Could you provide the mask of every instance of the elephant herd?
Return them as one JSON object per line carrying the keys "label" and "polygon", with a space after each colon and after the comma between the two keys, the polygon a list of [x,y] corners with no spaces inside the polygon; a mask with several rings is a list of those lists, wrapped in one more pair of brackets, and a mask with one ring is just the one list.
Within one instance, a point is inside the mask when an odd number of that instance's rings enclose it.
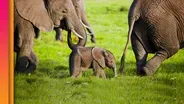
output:
{"label": "elephant herd", "polygon": [[[84,7],[84,0],[15,0],[14,7],[14,52],[16,52],[16,58],[15,71],[23,73],[30,73],[34,71],[37,67],[37,58],[33,50],[33,41],[35,37],[38,38],[39,36],[39,31],[50,31],[54,29],[56,32],[56,40],[62,40],[60,30],[64,30],[68,31],[68,35],[67,39],[69,47],[72,51],[69,58],[69,62],[70,74],[72,77],[76,77],[80,76],[83,71],[90,67],[93,68],[95,76],[106,78],[105,77],[104,69],[106,66],[113,69],[115,77],[116,75],[116,66],[115,59],[112,53],[105,49],[97,47],[85,47],[87,39],[85,27],[89,33],[91,37],[91,42],[96,42],[94,35],[94,33],[87,20]],[[119,71],[122,73],[124,68],[126,52],[128,47],[129,42],[131,41],[133,51],[136,59],[137,75],[153,75],[156,71],[162,62],[177,53],[180,49],[184,47],[184,0],[133,0],[128,15],[128,20],[129,26],[127,42],[121,59]],[[71,32],[73,32],[79,39],[76,44],[72,43]],[[155,54],[151,59],[147,60],[147,57],[149,53]]]}

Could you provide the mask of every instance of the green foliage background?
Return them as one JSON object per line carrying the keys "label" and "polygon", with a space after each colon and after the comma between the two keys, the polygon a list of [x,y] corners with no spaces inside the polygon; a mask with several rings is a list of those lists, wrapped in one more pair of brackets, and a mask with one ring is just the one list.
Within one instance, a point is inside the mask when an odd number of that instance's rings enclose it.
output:
{"label": "green foliage background", "polygon": [[[184,65],[183,61],[184,59],[183,55],[184,51],[182,50],[172,57],[164,62],[160,67],[155,75],[150,77],[140,77],[136,75],[135,64],[135,59],[130,45],[127,53],[126,60],[126,66],[124,75],[120,75],[114,79],[112,70],[105,69],[108,79],[101,79],[94,77],[91,69],[85,72],[81,78],[75,79],[71,79],[69,76],[68,58],[71,51],[67,45],[66,40],[66,32],[63,32],[64,36],[64,42],[59,42],[55,41],[55,31],[47,33],[42,32],[41,39],[35,39],[34,50],[39,59],[39,64],[37,69],[34,73],[30,74],[19,74],[15,73],[15,104],[96,104],[162,104],[184,104]],[[95,32],[95,35],[97,39],[97,43],[94,44],[90,42],[90,37],[88,36],[87,46],[96,46],[105,48],[111,51],[115,56],[118,69],[120,60],[127,38],[127,34],[128,28],[127,19],[128,9],[132,1],[133,0],[85,0],[86,8],[88,19],[91,25]],[[149,59],[152,55],[149,55]]]}

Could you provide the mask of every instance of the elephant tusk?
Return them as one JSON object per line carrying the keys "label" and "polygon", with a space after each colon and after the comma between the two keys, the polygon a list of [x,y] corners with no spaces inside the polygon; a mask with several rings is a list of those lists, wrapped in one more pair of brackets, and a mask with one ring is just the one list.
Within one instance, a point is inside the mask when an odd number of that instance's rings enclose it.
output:
{"label": "elephant tusk", "polygon": [[86,28],[91,29],[90,27],[86,25],[80,20],[81,24]]}
{"label": "elephant tusk", "polygon": [[77,33],[74,29],[71,29],[72,32],[77,36],[82,39],[83,39],[83,37]]}

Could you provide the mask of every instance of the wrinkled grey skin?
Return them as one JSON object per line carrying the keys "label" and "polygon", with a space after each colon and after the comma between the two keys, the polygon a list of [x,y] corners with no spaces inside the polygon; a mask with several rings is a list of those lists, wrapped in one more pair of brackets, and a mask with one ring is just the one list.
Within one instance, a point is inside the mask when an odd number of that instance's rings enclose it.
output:
{"label": "wrinkled grey skin", "polygon": [[33,45],[33,40],[35,36],[35,32],[36,33],[40,30],[45,31],[49,31],[53,30],[54,25],[56,27],[61,26],[61,21],[65,21],[63,22],[62,23],[67,26],[68,31],[72,29],[74,30],[83,37],[83,39],[79,39],[79,42],[75,45],[78,46],[85,46],[86,42],[86,35],[85,31],[78,18],[71,0],[15,0],[14,5],[14,50],[17,54],[15,70],[19,72],[24,72],[29,73],[36,69],[37,65],[37,58],[32,49]]}
{"label": "wrinkled grey skin", "polygon": [[[121,65],[120,69],[121,73],[123,71],[125,55],[126,53],[128,43],[131,38],[132,46],[135,55],[137,68],[137,73],[141,75],[153,75],[162,62],[173,55],[178,52],[178,50],[184,47],[184,28],[183,30],[184,24],[184,1],[182,0],[134,0],[130,8],[129,13],[129,28],[128,39],[121,61]],[[155,53],[155,54],[150,60],[146,61],[147,59],[148,53]]]}
{"label": "wrinkled grey skin", "polygon": [[106,76],[104,70],[104,69],[106,66],[112,69],[113,69],[115,77],[116,75],[116,66],[115,59],[112,53],[109,51],[102,48],[94,47],[80,47],[80,46],[78,47],[73,49],[70,55],[69,60],[70,76],[74,78],[79,77],[81,76],[83,71],[87,70],[89,68],[93,68],[94,74],[95,76],[99,77],[106,78]]}
{"label": "wrinkled grey skin", "polygon": [[[91,42],[95,43],[96,41],[93,30],[92,29],[87,19],[86,11],[85,10],[84,1],[82,0],[72,0],[72,2],[75,8],[75,10],[77,14],[77,15],[82,22],[87,26],[90,28],[87,28],[85,27],[89,33],[89,34],[91,37]],[[56,33],[55,39],[61,41],[63,41],[62,34],[62,30],[66,28],[59,27],[55,27],[54,29]],[[39,38],[39,33],[37,33],[36,36],[36,38]]]}

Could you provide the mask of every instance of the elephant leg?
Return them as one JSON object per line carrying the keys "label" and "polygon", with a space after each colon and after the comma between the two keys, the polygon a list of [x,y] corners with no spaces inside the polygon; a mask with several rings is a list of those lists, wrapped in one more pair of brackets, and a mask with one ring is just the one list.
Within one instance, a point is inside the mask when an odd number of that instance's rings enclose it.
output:
{"label": "elephant leg", "polygon": [[36,69],[38,60],[36,56],[33,52],[34,51],[32,51],[29,57],[23,57],[19,58],[20,56],[19,57],[19,52],[17,52],[16,63],[17,61],[16,70],[16,71],[21,72],[30,73],[34,71]]}
{"label": "elephant leg", "polygon": [[[150,32],[155,34],[151,34],[150,37],[153,44],[156,49],[157,50],[155,55],[143,66],[143,71],[144,71],[146,75],[153,75],[156,71],[162,62],[176,53],[177,53],[180,47],[179,46],[178,29],[176,24],[178,23],[174,21],[173,20],[173,16],[168,15],[164,15],[166,16],[169,17],[161,21],[157,22],[151,27]],[[164,26],[169,26],[166,28],[162,27]],[[160,19],[156,17],[154,17],[157,19]]]}
{"label": "elephant leg", "polygon": [[16,64],[15,69],[18,73],[19,72],[23,73],[26,69],[28,62],[28,57],[24,56],[22,57],[20,57],[16,59]]}
{"label": "elephant leg", "polygon": [[156,70],[160,65],[162,62],[168,58],[168,56],[166,52],[157,52],[145,65],[143,68],[143,72],[144,71],[146,75],[153,75],[156,71]]}
{"label": "elephant leg", "polygon": [[26,69],[26,67],[28,63],[27,64],[28,60],[27,62],[28,58],[26,57],[20,57],[20,52],[17,52],[16,58],[16,62],[15,69],[17,72],[24,72]]}
{"label": "elephant leg", "polygon": [[144,71],[146,75],[153,75],[156,71],[162,62],[173,55],[178,52],[179,48],[179,46],[177,47],[173,47],[175,46],[172,47],[167,49],[167,51],[165,50],[161,50],[157,51],[155,55],[144,65],[146,66],[143,66],[143,71]]}
{"label": "elephant leg", "polygon": [[55,39],[57,40],[55,41],[63,41],[62,34],[60,30],[60,28],[55,27],[54,29],[56,33]]}
{"label": "elephant leg", "polygon": [[132,45],[133,51],[135,55],[136,60],[137,74],[140,75],[144,74],[144,71],[143,73],[142,68],[146,63],[146,61],[148,54],[145,50],[143,46],[138,39],[134,32],[133,31],[131,38]]}
{"label": "elephant leg", "polygon": [[99,68],[100,69],[97,69],[95,73],[94,73],[96,77],[101,78],[107,79],[106,78],[106,77],[105,73],[103,69]]}
{"label": "elephant leg", "polygon": [[105,75],[101,75],[106,73],[102,72],[103,70],[98,64],[96,61],[93,61],[93,67],[94,75],[99,78],[102,76],[103,77]]}
{"label": "elephant leg", "polygon": [[70,76],[74,78],[76,77],[80,77],[81,73],[82,73],[81,70],[81,57],[79,55],[73,54],[72,55],[74,56],[70,56],[70,58],[69,62],[70,60],[69,64],[70,72]]}
{"label": "elephant leg", "polygon": [[94,70],[94,75],[98,78],[100,78],[101,74],[101,71],[98,69],[94,69],[95,71]]}
{"label": "elephant leg", "polygon": [[100,70],[100,74],[102,75],[99,76],[103,78],[106,79],[106,75],[104,70],[102,70],[104,69]]}
{"label": "elephant leg", "polygon": [[[16,66],[15,69],[17,71],[23,73],[27,70],[27,68],[29,65],[29,54],[30,56],[29,48],[31,51],[30,46],[25,45],[22,47],[21,48],[20,52],[17,52]],[[25,47],[27,48],[24,48]]]}
{"label": "elephant leg", "polygon": [[31,23],[26,21],[23,21],[22,24],[19,25],[19,36],[20,34],[22,38],[18,41],[22,41],[21,45],[20,46],[20,51],[18,52],[17,53],[16,65],[15,70],[19,72],[26,72],[27,68],[29,65],[29,59],[32,49],[33,45],[33,41],[35,34],[34,29]]}

